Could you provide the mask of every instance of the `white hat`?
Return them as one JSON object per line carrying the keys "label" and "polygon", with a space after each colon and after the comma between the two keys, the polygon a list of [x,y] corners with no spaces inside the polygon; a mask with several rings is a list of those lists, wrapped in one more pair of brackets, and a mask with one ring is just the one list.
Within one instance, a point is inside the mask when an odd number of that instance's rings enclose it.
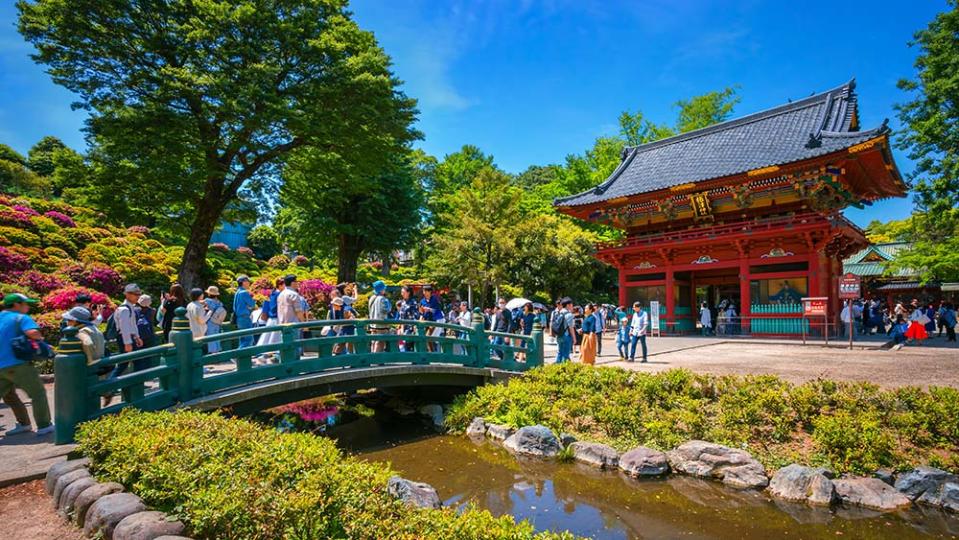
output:
{"label": "white hat", "polygon": [[137,302],[140,306],[147,307],[151,306],[152,302],[152,297],[146,294],[142,294],[139,298]]}

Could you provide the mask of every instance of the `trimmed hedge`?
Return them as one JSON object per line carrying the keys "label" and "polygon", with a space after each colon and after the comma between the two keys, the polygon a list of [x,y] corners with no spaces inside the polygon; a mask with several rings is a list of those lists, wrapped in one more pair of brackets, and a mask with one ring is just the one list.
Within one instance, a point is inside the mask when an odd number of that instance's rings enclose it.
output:
{"label": "trimmed hedge", "polygon": [[128,410],[81,425],[77,438],[81,452],[92,459],[91,469],[99,479],[120,482],[151,506],[181,518],[196,538],[221,539],[387,539],[439,538],[450,539],[572,539],[568,533],[534,533],[528,522],[517,523],[510,517],[495,518],[487,512],[470,509],[459,513],[452,509],[435,510],[413,509],[392,498],[385,490],[391,472],[387,466],[344,456],[331,441],[308,434],[283,434],[246,421],[191,411],[146,413]]}
{"label": "trimmed hedge", "polygon": [[457,399],[446,421],[452,429],[463,430],[475,416],[516,427],[540,423],[587,440],[607,443],[623,451],[641,444],[666,451],[688,440],[699,439],[746,449],[772,469],[791,463],[829,466],[835,471],[869,474],[881,467],[906,468],[923,463],[959,472],[959,389],[945,388],[884,390],[870,383],[843,383],[820,379],[796,386],[773,376],[723,377],[695,374],[687,370],[672,370],[653,375],[619,369],[568,363],[541,367],[504,385],[487,385]]}

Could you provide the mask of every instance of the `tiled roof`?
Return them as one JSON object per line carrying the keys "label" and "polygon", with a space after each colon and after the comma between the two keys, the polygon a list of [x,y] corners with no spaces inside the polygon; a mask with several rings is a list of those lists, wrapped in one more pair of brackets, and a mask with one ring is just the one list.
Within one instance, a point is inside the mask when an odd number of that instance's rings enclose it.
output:
{"label": "tiled roof", "polygon": [[[855,274],[861,276],[884,276],[885,268],[884,262],[893,260],[900,251],[907,248],[909,244],[904,242],[873,244],[851,256],[843,261],[843,272]],[[918,273],[910,269],[898,269],[889,276],[903,278],[916,277]],[[884,260],[884,261],[866,261],[867,256],[874,253]]]}
{"label": "tiled roof", "polygon": [[624,148],[622,162],[605,182],[585,192],[556,200],[555,204],[561,206],[580,206],[660,190],[684,184],[728,176],[766,167],[794,162],[838,151],[863,142],[887,131],[885,124],[870,131],[854,131],[856,120],[856,101],[854,80],[840,87],[768,110],[639,146]]}

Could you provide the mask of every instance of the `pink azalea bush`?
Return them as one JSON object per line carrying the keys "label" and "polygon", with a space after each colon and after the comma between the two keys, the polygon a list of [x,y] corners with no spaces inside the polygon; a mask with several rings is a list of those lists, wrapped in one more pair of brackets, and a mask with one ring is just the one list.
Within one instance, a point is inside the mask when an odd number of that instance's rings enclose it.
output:
{"label": "pink azalea bush", "polygon": [[11,278],[18,275],[21,272],[30,269],[31,265],[30,261],[28,257],[6,247],[0,247],[0,278]]}
{"label": "pink azalea bush", "polygon": [[44,213],[44,217],[45,216],[51,219],[59,225],[64,228],[75,228],[76,224],[72,218],[62,213],[57,211],[52,210]]}
{"label": "pink azalea bush", "polygon": [[16,212],[29,216],[40,216],[39,212],[28,206],[18,204],[11,207]]}
{"label": "pink azalea bush", "polygon": [[111,297],[118,296],[122,290],[123,284],[123,278],[117,271],[109,267],[101,265],[92,265],[88,267],[71,268],[69,276],[79,285],[100,291]]}
{"label": "pink azalea bush", "polygon": [[0,209],[0,225],[4,225],[12,227],[16,227],[26,229],[36,229],[28,214],[25,214],[17,211],[9,207],[5,207]]}
{"label": "pink azalea bush", "polygon": [[291,261],[293,265],[298,266],[308,266],[310,263],[310,259],[302,255],[298,255]]}
{"label": "pink azalea bush", "polygon": [[244,255],[251,257],[255,257],[255,252],[254,254],[253,250],[248,247],[244,246],[237,248],[237,252]]}
{"label": "pink azalea bush", "polygon": [[320,279],[306,279],[298,282],[298,293],[303,296],[311,307],[326,304],[329,298],[330,292],[333,290],[334,286]]}
{"label": "pink azalea bush", "polygon": [[42,305],[44,309],[59,312],[65,311],[75,305],[77,296],[81,294],[86,294],[91,297],[93,304],[103,306],[102,314],[105,320],[111,314],[115,307],[114,303],[106,294],[81,286],[68,286],[48,293],[42,300]]}
{"label": "pink azalea bush", "polygon": [[144,226],[132,226],[127,229],[130,233],[136,233],[141,234],[145,236],[149,236],[151,231],[148,227]]}
{"label": "pink azalea bush", "polygon": [[54,275],[31,270],[23,273],[19,278],[18,283],[23,286],[42,295],[65,286],[64,280]]}
{"label": "pink azalea bush", "polygon": [[229,246],[224,243],[216,242],[218,243],[213,243],[209,245],[209,249],[212,250],[227,252],[231,250],[230,249]]}

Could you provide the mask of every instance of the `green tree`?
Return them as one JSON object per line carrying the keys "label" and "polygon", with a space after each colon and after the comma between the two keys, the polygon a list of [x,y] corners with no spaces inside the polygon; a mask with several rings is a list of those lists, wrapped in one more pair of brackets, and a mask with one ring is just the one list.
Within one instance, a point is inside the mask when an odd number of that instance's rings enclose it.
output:
{"label": "green tree", "polygon": [[920,272],[923,280],[959,280],[959,104],[959,31],[959,1],[949,0],[950,10],[940,14],[924,29],[917,32],[911,45],[919,47],[919,54],[915,62],[916,78],[899,80],[899,87],[910,94],[910,100],[898,106],[899,118],[907,128],[901,134],[898,143],[915,163],[915,169],[911,176],[916,211],[912,220],[912,248],[898,255],[893,268],[910,268]]}
{"label": "green tree", "polygon": [[586,297],[592,286],[594,275],[601,270],[602,264],[591,256],[598,235],[579,226],[566,217],[554,215],[542,215],[528,221],[532,226],[524,228],[523,234],[516,237],[516,249],[509,268],[509,282],[521,287],[528,298],[543,294],[553,301],[566,293],[579,298]]}
{"label": "green tree", "polygon": [[516,238],[533,228],[533,223],[520,219],[519,209],[523,191],[512,185],[509,175],[490,167],[479,170],[469,185],[448,196],[444,202],[447,209],[442,218],[445,222],[457,224],[446,231],[434,233],[432,241],[436,249],[429,262],[432,275],[442,282],[458,285],[468,285],[479,292],[478,305],[487,305],[494,288],[507,282],[510,266],[516,257]]}
{"label": "green tree", "polygon": [[5,161],[23,166],[26,166],[26,158],[8,145],[0,143],[0,161]]}
{"label": "green tree", "polygon": [[40,176],[49,177],[53,175],[55,168],[54,157],[57,152],[67,149],[67,146],[58,138],[51,136],[45,136],[38,141],[28,152],[27,162],[26,164],[29,169]]}
{"label": "green tree", "polygon": [[313,254],[335,255],[337,259],[337,278],[339,282],[355,281],[358,261],[363,254],[383,255],[412,244],[420,229],[423,194],[411,157],[407,154],[394,154],[382,169],[374,174],[350,174],[355,169],[317,149],[305,149],[292,154],[284,174],[285,180],[281,195],[283,206],[276,221],[285,243],[296,249]]}
{"label": "green tree", "polygon": [[741,100],[737,93],[737,87],[728,87],[720,91],[713,91],[685,100],[677,101],[676,106],[680,109],[674,131],[681,133],[703,128],[726,120],[730,117],[735,107]]}
{"label": "green tree", "polygon": [[253,251],[257,258],[264,260],[268,260],[281,252],[282,248],[279,237],[273,227],[266,225],[258,225],[251,230],[247,237],[247,244]]}
{"label": "green tree", "polygon": [[344,0],[177,0],[145,3],[133,0],[19,0],[19,32],[38,49],[33,59],[46,66],[54,81],[79,95],[80,105],[92,111],[88,126],[99,181],[86,189],[117,192],[124,202],[158,201],[153,215],[166,221],[187,224],[187,240],[179,278],[185,286],[198,286],[211,236],[228,206],[244,193],[254,197],[275,185],[282,160],[294,149],[310,148],[358,163],[366,160],[373,170],[379,169],[381,158],[416,135],[408,128],[415,117],[414,103],[397,90],[399,84],[390,71],[390,61],[369,32],[362,31],[351,18]]}
{"label": "green tree", "polygon": [[865,232],[868,240],[872,243],[908,242],[911,238],[914,226],[912,222],[912,218],[907,218],[903,220],[893,220],[886,222],[882,222],[878,220],[871,221],[866,227]]}

